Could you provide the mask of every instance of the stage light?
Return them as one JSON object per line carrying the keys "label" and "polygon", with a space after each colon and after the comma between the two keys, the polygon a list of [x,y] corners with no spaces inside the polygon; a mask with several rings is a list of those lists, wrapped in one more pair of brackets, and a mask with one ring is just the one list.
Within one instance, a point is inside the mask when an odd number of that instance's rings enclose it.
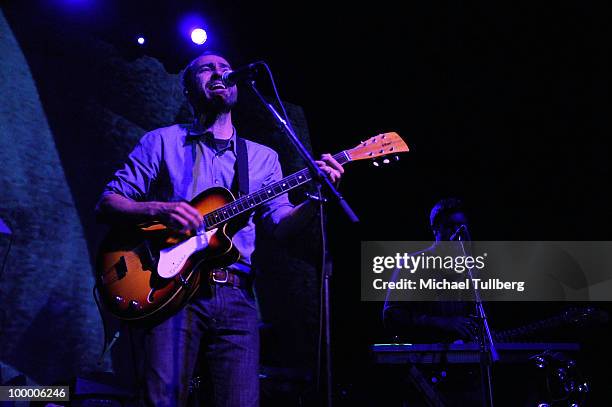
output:
{"label": "stage light", "polygon": [[197,28],[192,30],[190,35],[193,42],[198,45],[201,45],[205,43],[207,39],[207,34],[205,30],[201,28]]}
{"label": "stage light", "polygon": [[140,45],[144,45],[146,41],[146,39],[144,37],[140,36],[137,39],[137,43]]}

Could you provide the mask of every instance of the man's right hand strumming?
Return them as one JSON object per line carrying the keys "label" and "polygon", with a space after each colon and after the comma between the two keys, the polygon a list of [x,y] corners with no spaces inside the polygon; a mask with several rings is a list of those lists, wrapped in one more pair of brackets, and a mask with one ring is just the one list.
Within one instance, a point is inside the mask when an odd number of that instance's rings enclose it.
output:
{"label": "man's right hand strumming", "polygon": [[159,221],[168,227],[181,232],[182,233],[186,233],[191,230],[196,230],[202,225],[203,221],[201,214],[192,206],[186,202],[151,202],[153,209],[153,218]]}
{"label": "man's right hand strumming", "polygon": [[97,216],[100,221],[112,224],[139,223],[155,221],[161,222],[168,227],[182,233],[186,233],[191,230],[196,230],[203,224],[203,219],[199,212],[187,202],[138,202],[130,199],[118,194],[113,193],[104,196],[97,205],[96,210]]}

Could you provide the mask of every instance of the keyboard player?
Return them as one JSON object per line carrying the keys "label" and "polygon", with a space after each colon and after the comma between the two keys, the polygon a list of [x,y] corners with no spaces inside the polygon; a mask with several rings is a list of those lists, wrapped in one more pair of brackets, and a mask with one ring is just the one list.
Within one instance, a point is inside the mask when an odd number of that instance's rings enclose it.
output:
{"label": "keyboard player", "polygon": [[[476,320],[471,316],[474,312],[474,303],[462,301],[414,302],[392,302],[388,293],[383,312],[383,318],[386,329],[394,337],[414,343],[436,343],[473,342],[477,340],[478,325]],[[465,367],[444,367],[445,386],[436,385],[432,383],[433,378],[441,379],[440,370],[435,367],[417,370],[413,367],[408,371],[416,394],[405,392],[404,397],[410,406],[429,405],[437,405],[442,399],[445,406],[481,406],[479,367],[474,365]],[[445,198],[436,203],[430,212],[430,225],[436,242],[449,241],[460,226],[469,224],[467,211],[462,201],[457,198]],[[436,244],[425,250],[427,254],[438,255]]]}
{"label": "keyboard player", "polygon": [[[442,342],[451,343],[457,340],[470,342],[475,340],[478,327],[477,322],[470,315],[474,313],[474,303],[457,301],[423,302],[394,302],[387,300],[383,310],[383,318],[386,328],[395,336],[408,339],[413,342],[432,343]],[[456,198],[447,198],[436,203],[431,211],[430,218],[430,224],[436,242],[448,241],[458,228],[462,225],[467,225],[469,220],[462,201]],[[435,245],[425,251],[433,255],[438,253]]]}

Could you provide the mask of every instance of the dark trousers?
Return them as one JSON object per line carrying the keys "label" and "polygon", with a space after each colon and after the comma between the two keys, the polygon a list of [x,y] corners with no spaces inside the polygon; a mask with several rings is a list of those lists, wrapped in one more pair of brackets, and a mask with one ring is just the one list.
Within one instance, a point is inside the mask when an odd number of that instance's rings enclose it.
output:
{"label": "dark trousers", "polygon": [[255,299],[251,290],[219,285],[210,285],[204,282],[200,290],[180,312],[145,333],[144,341],[145,355],[143,376],[144,380],[144,400],[146,406],[186,406],[189,399],[189,384],[196,368],[203,381],[203,405],[218,407],[250,407],[259,405],[259,388],[258,375],[259,353],[258,319]]}

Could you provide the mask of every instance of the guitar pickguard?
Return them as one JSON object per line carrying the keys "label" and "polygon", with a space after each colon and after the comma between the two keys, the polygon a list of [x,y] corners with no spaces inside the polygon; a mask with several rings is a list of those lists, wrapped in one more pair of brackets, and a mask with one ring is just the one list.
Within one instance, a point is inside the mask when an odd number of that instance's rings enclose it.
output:
{"label": "guitar pickguard", "polygon": [[180,272],[191,255],[196,252],[204,249],[208,247],[210,238],[217,230],[216,228],[197,235],[174,246],[161,250],[159,256],[159,260],[157,268],[158,275],[163,278],[172,278]]}

